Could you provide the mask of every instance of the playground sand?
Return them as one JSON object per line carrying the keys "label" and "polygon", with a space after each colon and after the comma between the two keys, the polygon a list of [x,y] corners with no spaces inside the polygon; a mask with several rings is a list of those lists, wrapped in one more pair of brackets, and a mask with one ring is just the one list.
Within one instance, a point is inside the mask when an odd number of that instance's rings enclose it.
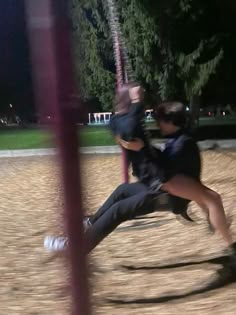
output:
{"label": "playground sand", "polygon": [[[191,211],[197,218],[198,224],[193,226],[182,225],[171,213],[156,213],[144,219],[127,223],[106,239],[90,256],[91,275],[90,280],[94,314],[129,315],[153,314],[166,315],[205,315],[209,314],[220,315],[236,314],[235,294],[236,284],[233,283],[213,291],[198,292],[216,277],[216,271],[221,268],[220,264],[209,263],[209,258],[223,256],[224,242],[217,236],[213,236],[208,232],[206,222],[195,205],[191,205]],[[62,190],[59,183],[60,170],[55,157],[33,157],[24,158],[1,159],[0,168],[1,205],[0,210],[0,248],[1,252],[0,267],[0,315],[63,315],[70,314],[70,293],[68,277],[68,263],[65,257],[54,256],[46,252],[42,246],[44,235],[62,233]],[[83,179],[84,207],[88,213],[93,213],[120,182],[120,157],[115,155],[99,156],[83,156]],[[216,152],[210,151],[203,153],[204,166],[203,177],[205,183],[222,194],[227,214],[235,219],[231,227],[236,231],[235,217],[236,191],[235,186],[236,152]]]}

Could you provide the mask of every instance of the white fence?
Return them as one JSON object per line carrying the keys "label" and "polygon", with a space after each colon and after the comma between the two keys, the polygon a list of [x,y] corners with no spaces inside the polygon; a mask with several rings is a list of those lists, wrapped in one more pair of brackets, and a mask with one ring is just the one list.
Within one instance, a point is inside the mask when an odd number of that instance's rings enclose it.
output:
{"label": "white fence", "polygon": [[[112,112],[101,112],[99,113],[89,113],[88,116],[88,124],[91,125],[100,125],[109,124],[112,114]],[[145,120],[148,121],[152,121],[153,119],[153,110],[151,109],[149,109],[145,111]]]}

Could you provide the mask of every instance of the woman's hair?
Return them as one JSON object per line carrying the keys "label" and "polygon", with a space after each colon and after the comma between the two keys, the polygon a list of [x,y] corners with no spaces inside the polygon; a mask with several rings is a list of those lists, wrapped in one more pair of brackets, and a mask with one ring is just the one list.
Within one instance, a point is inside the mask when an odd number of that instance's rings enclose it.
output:
{"label": "woman's hair", "polygon": [[128,112],[131,105],[131,100],[129,94],[129,89],[136,86],[138,86],[140,85],[134,82],[130,82],[123,85],[117,91],[115,98],[115,111],[122,112]]}
{"label": "woman's hair", "polygon": [[185,106],[182,103],[178,102],[164,102],[159,105],[156,110],[155,117],[157,120],[161,120],[166,122],[170,122],[174,124],[174,125],[182,128],[186,126],[187,120],[187,114]]}

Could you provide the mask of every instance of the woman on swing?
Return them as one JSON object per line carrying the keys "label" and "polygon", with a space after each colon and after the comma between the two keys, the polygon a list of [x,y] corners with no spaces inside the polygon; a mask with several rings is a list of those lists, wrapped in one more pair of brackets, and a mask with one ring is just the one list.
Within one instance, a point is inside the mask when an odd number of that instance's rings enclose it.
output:
{"label": "woman on swing", "polygon": [[[184,128],[186,121],[186,114],[183,104],[174,102],[161,104],[157,110],[158,123],[162,134],[168,137],[169,139],[163,152],[157,152],[153,157],[153,150],[150,146],[146,137],[142,124],[143,107],[142,106],[143,92],[142,88],[134,84],[126,85],[117,93],[116,101],[117,99],[116,107],[117,113],[111,121],[111,128],[119,144],[126,149],[135,174],[140,179],[138,183],[120,185],[112,194],[98,211],[87,222],[88,228],[85,234],[88,245],[87,251],[89,252],[96,246],[121,223],[137,216],[149,213],[155,210],[155,197],[159,193],[160,189],[172,195],[188,200],[194,201],[199,205],[209,218],[210,223],[216,232],[220,234],[226,242],[233,253],[233,257],[235,257],[236,245],[233,241],[228,225],[220,195],[203,185],[200,180],[200,173],[201,167],[200,154],[197,146],[193,139],[184,133]],[[67,240],[50,237],[45,240],[45,247],[50,250],[60,250],[64,248]]]}

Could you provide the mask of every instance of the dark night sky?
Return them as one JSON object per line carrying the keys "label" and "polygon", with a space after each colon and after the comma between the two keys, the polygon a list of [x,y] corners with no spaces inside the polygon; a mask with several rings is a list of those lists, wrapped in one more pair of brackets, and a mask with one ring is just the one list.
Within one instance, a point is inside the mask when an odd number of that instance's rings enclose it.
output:
{"label": "dark night sky", "polygon": [[[12,103],[17,112],[20,114],[32,111],[33,107],[32,84],[29,51],[25,19],[24,4],[24,0],[2,0],[0,3],[0,115],[8,109],[10,103]],[[236,10],[235,0],[227,0],[223,2],[218,1],[222,7],[222,11],[221,18],[224,22],[226,29],[222,31],[235,30],[236,23],[234,18]],[[232,69],[232,55],[235,56],[235,32],[234,37],[228,48],[230,55],[228,59],[229,66],[228,68]],[[232,99],[235,99],[234,88],[225,93],[225,87],[231,87],[231,81],[235,84],[230,75],[230,82],[222,85],[222,94],[225,99],[225,94],[229,95],[231,90],[233,94]],[[212,81],[213,85],[212,92],[211,98],[215,95],[216,91],[214,81]],[[223,74],[225,74],[225,68],[223,68]],[[222,77],[220,74],[219,76],[222,82]]]}
{"label": "dark night sky", "polygon": [[32,96],[31,75],[29,53],[27,38],[23,0],[8,0],[4,1],[0,1],[0,112],[2,112],[9,106],[9,102],[13,104],[17,111],[20,107],[23,111],[32,106]]}

